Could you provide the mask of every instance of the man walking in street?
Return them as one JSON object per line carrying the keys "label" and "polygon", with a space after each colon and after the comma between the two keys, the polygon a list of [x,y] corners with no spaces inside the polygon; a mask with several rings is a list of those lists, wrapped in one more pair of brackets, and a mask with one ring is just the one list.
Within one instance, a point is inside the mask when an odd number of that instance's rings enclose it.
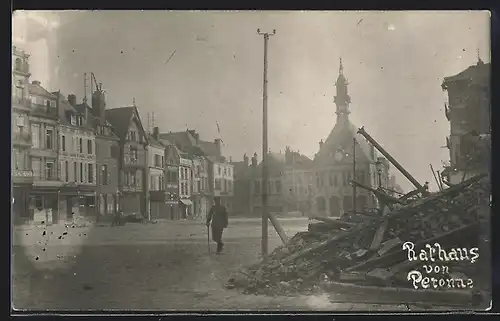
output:
{"label": "man walking in street", "polygon": [[220,197],[214,197],[214,204],[207,215],[206,226],[209,227],[211,222],[212,235],[212,239],[217,243],[217,255],[222,251],[223,247],[222,237],[223,229],[228,227],[228,216],[226,208],[220,204]]}

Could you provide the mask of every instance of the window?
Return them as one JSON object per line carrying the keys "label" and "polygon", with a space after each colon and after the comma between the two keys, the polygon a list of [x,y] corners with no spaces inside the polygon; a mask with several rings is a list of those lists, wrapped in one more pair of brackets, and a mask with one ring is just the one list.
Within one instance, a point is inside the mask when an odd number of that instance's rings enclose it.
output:
{"label": "window", "polygon": [[83,163],[80,162],[79,167],[80,167],[79,172],[79,181],[82,182],[83,182],[84,175],[83,172]]}
{"label": "window", "polygon": [[22,133],[24,129],[25,123],[25,117],[22,116],[18,116],[16,119],[16,125],[15,130],[16,132],[20,132]]}
{"label": "window", "polygon": [[46,128],[46,144],[45,148],[48,149],[53,149],[53,129],[51,128]]}
{"label": "window", "polygon": [[333,186],[338,186],[338,182],[336,173],[334,172],[332,173],[333,177]]}
{"label": "window", "polygon": [[255,189],[255,194],[259,194],[260,192],[260,183],[259,181],[255,181],[255,187],[254,185]]}
{"label": "window", "polygon": [[[88,164],[88,172],[87,170],[88,177],[88,181],[89,183],[93,183],[93,164]],[[89,142],[91,142],[90,139]]]}
{"label": "window", "polygon": [[161,191],[165,190],[164,182],[164,178],[165,177],[161,176],[159,178],[159,188]]}
{"label": "window", "polygon": [[132,131],[130,131],[129,134],[129,139],[132,141],[136,141],[136,132]]}
{"label": "window", "polygon": [[221,188],[221,180],[219,179],[215,179],[215,189],[220,190]]}
{"label": "window", "polygon": [[199,193],[202,189],[201,188],[201,182],[199,179],[197,182],[197,187]]}
{"label": "window", "polygon": [[131,147],[130,152],[131,161],[132,163],[136,163],[138,159],[138,152],[136,148],[135,147]]}
{"label": "window", "polygon": [[154,166],[159,167],[161,166],[161,156],[157,154],[155,154],[154,157]]}
{"label": "window", "polygon": [[40,148],[40,125],[36,124],[32,124],[31,126],[32,136],[32,142],[33,148]]}
{"label": "window", "polygon": [[221,168],[219,165],[218,170],[218,174],[221,175]]}
{"label": "window", "polygon": [[61,138],[61,147],[62,151],[66,151],[66,139],[65,135],[62,135]]}
{"label": "window", "polygon": [[131,176],[130,179],[131,177],[130,182],[133,187],[134,186],[136,185],[136,176],[132,173],[130,173]]}
{"label": "window", "polygon": [[22,62],[20,58],[16,58],[15,63],[15,69],[19,71],[23,70],[22,69]]}
{"label": "window", "polygon": [[281,194],[281,181],[277,180],[275,183],[276,187],[276,192],[277,194]]}
{"label": "window", "polygon": [[31,163],[32,161],[32,166],[33,174],[35,179],[40,179],[41,177],[41,159],[39,158],[32,158]]}
{"label": "window", "polygon": [[164,156],[161,156],[161,167],[163,167],[165,163],[164,160]]}
{"label": "window", "polygon": [[76,182],[80,179],[78,179],[77,162],[75,162],[73,163],[74,167],[74,174],[73,181]]}
{"label": "window", "polygon": [[87,142],[87,147],[88,153],[89,155],[93,154],[93,147],[92,140],[89,139]]}
{"label": "window", "polygon": [[37,100],[35,96],[30,96],[31,103],[33,104],[37,104]]}
{"label": "window", "polygon": [[108,178],[107,169],[107,165],[101,165],[100,182],[101,185],[108,185]]}
{"label": "window", "polygon": [[227,176],[227,170],[228,169],[224,168],[224,176]]}
{"label": "window", "polygon": [[16,170],[19,169],[20,165],[20,151],[17,149],[15,149],[14,148],[12,156],[13,155],[12,165]]}
{"label": "window", "polygon": [[79,141],[78,146],[79,153],[83,153],[83,139],[81,138],[79,138],[78,143]]}
{"label": "window", "polygon": [[46,161],[45,168],[45,169],[46,180],[53,180],[55,177],[54,166],[54,162],[52,161]]}
{"label": "window", "polygon": [[52,108],[51,107],[51,101],[49,100],[45,100],[45,105],[47,108],[48,109]]}
{"label": "window", "polygon": [[65,161],[64,171],[65,175],[64,173],[65,181],[68,182],[69,180],[69,174],[68,161]]}
{"label": "window", "polygon": [[76,126],[76,117],[73,115],[71,115],[70,118],[71,125]]}

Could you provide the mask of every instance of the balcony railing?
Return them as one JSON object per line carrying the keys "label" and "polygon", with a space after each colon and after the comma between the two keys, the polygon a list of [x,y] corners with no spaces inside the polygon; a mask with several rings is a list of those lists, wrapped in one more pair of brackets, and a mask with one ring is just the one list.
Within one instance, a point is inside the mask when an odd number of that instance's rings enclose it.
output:
{"label": "balcony railing", "polygon": [[12,96],[12,103],[18,105],[22,105],[23,107],[30,108],[32,103],[31,102],[31,101],[27,99],[14,96]]}
{"label": "balcony railing", "polygon": [[13,177],[21,177],[32,178],[33,176],[33,171],[31,170],[23,170],[13,169],[11,173]]}

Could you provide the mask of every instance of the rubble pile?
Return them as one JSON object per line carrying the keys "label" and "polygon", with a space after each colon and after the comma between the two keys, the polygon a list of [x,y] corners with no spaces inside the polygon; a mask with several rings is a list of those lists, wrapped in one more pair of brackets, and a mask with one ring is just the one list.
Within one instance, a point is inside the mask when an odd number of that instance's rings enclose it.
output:
{"label": "rubble pile", "polygon": [[[444,246],[455,247],[478,246],[481,242],[478,237],[488,234],[480,231],[480,223],[489,216],[490,185],[489,178],[483,175],[475,177],[442,191],[415,200],[407,204],[395,204],[390,212],[382,216],[376,216],[372,214],[352,214],[338,220],[327,218],[318,218],[322,223],[310,223],[308,232],[297,233],[286,245],[278,247],[262,262],[241,270],[230,278],[228,288],[243,289],[244,293],[271,294],[309,293],[328,281],[389,286],[413,286],[405,277],[415,263],[407,261],[407,253],[401,249],[404,242],[414,242],[416,250],[437,242]],[[454,272],[460,270],[450,267]]]}

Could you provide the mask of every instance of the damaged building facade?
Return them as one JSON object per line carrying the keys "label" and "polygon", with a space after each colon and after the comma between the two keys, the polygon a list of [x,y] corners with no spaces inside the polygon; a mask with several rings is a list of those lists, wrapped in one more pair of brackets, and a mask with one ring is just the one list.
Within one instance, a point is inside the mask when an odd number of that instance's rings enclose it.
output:
{"label": "damaged building facade", "polygon": [[450,136],[446,138],[446,144],[450,153],[450,165],[443,170],[442,177],[445,183],[454,185],[459,183],[463,180],[489,170],[490,164],[489,155],[491,151],[490,138],[491,131],[490,110],[491,97],[490,80],[491,64],[478,59],[477,63],[456,75],[444,78],[442,89],[448,93],[448,104],[445,103],[445,115],[450,123]]}

